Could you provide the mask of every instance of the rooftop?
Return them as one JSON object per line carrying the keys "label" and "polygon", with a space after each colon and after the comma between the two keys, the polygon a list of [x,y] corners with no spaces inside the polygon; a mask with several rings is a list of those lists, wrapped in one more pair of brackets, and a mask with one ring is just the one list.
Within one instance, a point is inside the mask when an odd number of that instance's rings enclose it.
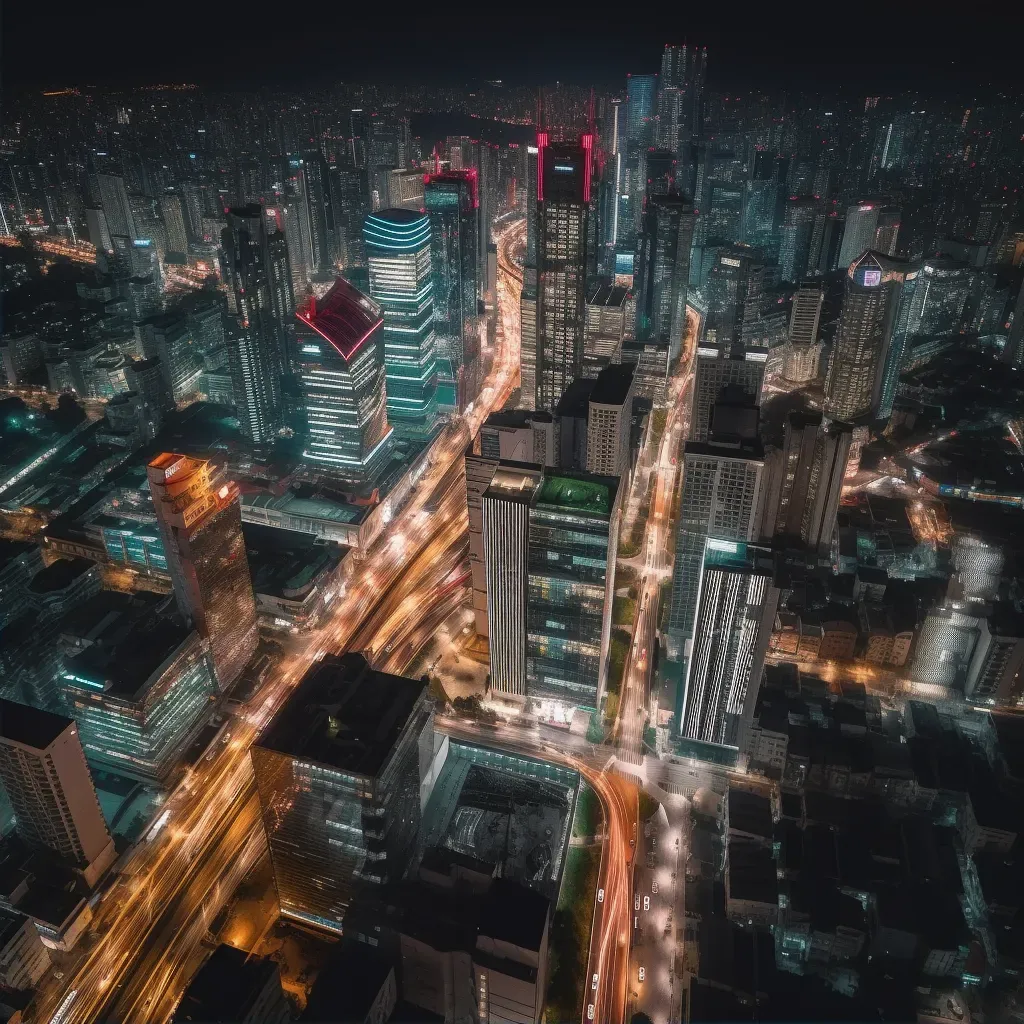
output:
{"label": "rooftop", "polygon": [[593,384],[589,399],[591,403],[618,406],[624,405],[627,400],[633,383],[635,368],[634,364],[610,364],[602,369]]}
{"label": "rooftop", "polygon": [[347,281],[339,276],[329,291],[320,300],[313,296],[295,313],[298,319],[330,343],[347,362],[383,321],[379,307]]}
{"label": "rooftop", "polygon": [[337,950],[317,976],[302,1017],[303,1021],[320,1022],[332,1020],[345,1021],[364,1021],[393,968],[383,955],[360,944],[352,943],[346,947]]}
{"label": "rooftop", "polygon": [[426,683],[373,670],[361,654],[350,653],[341,656],[329,655],[310,668],[285,704],[257,741],[260,747],[294,757],[300,757],[343,771],[372,778],[382,769],[426,689]]}
{"label": "rooftop", "polygon": [[503,878],[497,878],[492,883],[482,902],[479,921],[479,934],[515,945],[528,950],[539,952],[548,915],[549,901],[543,894]]}
{"label": "rooftop", "polygon": [[66,559],[62,558],[56,560],[35,574],[31,582],[29,588],[33,593],[42,594],[64,590],[86,573],[94,568],[95,563],[90,560],[82,558],[74,558]]}
{"label": "rooftop", "polygon": [[63,716],[0,698],[0,739],[11,740],[39,750],[45,749],[74,724],[72,720]]}
{"label": "rooftop", "polygon": [[619,483],[618,478],[579,473],[562,472],[546,474],[538,499],[539,504],[604,516],[610,515]]}
{"label": "rooftop", "polygon": [[629,290],[624,287],[605,284],[600,284],[595,286],[586,301],[587,305],[612,307],[619,308],[623,306]]}
{"label": "rooftop", "polygon": [[532,502],[542,478],[542,467],[533,464],[502,461],[496,469],[484,496],[506,500],[517,500],[528,503]]}
{"label": "rooftop", "polygon": [[242,493],[241,502],[243,506],[268,509],[287,513],[296,516],[348,524],[359,524],[366,516],[370,507],[332,501],[322,498],[303,498],[290,493],[275,496],[267,491],[253,494]]}
{"label": "rooftop", "polygon": [[267,958],[254,957],[229,945],[221,944],[194,977],[175,1012],[175,1021],[189,1021],[210,1024],[246,1018],[257,1000],[277,971],[275,963]]}

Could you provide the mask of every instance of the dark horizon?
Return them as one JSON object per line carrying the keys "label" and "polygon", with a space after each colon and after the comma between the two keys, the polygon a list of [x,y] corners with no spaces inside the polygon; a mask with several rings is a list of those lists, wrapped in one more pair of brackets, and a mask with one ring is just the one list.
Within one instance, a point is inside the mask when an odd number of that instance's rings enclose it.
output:
{"label": "dark horizon", "polygon": [[489,23],[480,8],[446,7],[447,17],[412,6],[397,28],[359,25],[360,16],[325,5],[305,5],[301,20],[254,16],[252,5],[236,5],[221,18],[211,15],[202,29],[180,15],[161,18],[157,24],[140,26],[140,8],[120,1],[103,5],[100,15],[82,4],[7,5],[3,29],[3,83],[6,88],[74,86],[127,87],[186,81],[207,88],[296,88],[337,84],[456,85],[498,79],[515,86],[563,83],[615,88],[629,74],[657,74],[660,49],[668,41],[705,45],[709,52],[708,87],[717,90],[858,92],[865,95],[910,90],[939,94],[1019,85],[1013,52],[1015,36],[995,31],[991,22],[959,24],[955,32],[929,37],[927,20],[887,11],[884,22],[850,25],[827,21],[818,10],[760,22],[744,16],[730,22],[699,11],[676,26],[652,4],[646,17],[606,19],[595,29],[577,15],[529,13],[525,4]]}

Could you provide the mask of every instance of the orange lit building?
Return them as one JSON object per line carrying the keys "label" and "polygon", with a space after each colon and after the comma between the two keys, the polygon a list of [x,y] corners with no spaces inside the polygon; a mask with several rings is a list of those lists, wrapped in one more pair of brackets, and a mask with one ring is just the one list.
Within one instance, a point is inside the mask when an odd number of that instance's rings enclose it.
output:
{"label": "orange lit building", "polygon": [[153,502],[163,538],[167,564],[180,610],[210,643],[217,680],[222,691],[228,688],[238,677],[254,653],[258,638],[255,600],[245,551],[238,489],[234,482],[223,479],[221,471],[213,462],[165,452],[149,463],[148,474]]}

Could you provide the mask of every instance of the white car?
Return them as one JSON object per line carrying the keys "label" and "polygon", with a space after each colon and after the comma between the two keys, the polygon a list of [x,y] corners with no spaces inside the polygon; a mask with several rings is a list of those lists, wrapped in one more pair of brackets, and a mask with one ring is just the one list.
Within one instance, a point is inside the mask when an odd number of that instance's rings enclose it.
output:
{"label": "white car", "polygon": [[656,895],[659,891],[658,881],[652,881],[652,893]]}
{"label": "white car", "polygon": [[592,979],[592,991],[596,991],[598,987],[599,979],[599,974],[594,972]]}
{"label": "white car", "polygon": [[639,912],[640,906],[640,897],[638,893],[635,898],[635,910]]}
{"label": "white car", "polygon": [[597,899],[598,903],[604,903],[604,888],[599,888],[597,895]]}
{"label": "white car", "polygon": [[638,978],[639,982],[643,982],[645,979],[645,967],[641,966],[638,971]]}
{"label": "white car", "polygon": [[650,908],[650,896],[644,896],[644,910],[649,912]]}
{"label": "white car", "polygon": [[595,1010],[594,1004],[589,1004],[587,1011],[587,1020],[594,1020]]}

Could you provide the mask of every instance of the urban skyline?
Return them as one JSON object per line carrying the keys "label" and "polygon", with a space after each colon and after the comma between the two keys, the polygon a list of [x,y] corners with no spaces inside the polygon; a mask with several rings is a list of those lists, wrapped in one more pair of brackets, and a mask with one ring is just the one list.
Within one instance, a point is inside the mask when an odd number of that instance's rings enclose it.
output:
{"label": "urban skyline", "polygon": [[1013,34],[978,19],[938,46],[939,19],[923,12],[743,12],[573,11],[401,9],[165,12],[159,31],[118,3],[103,11],[18,9],[6,21],[0,159],[0,793],[0,1016],[28,1024],[345,1023],[670,1024],[767,1020],[1024,1021],[1024,765],[1024,94],[1009,79]]}

